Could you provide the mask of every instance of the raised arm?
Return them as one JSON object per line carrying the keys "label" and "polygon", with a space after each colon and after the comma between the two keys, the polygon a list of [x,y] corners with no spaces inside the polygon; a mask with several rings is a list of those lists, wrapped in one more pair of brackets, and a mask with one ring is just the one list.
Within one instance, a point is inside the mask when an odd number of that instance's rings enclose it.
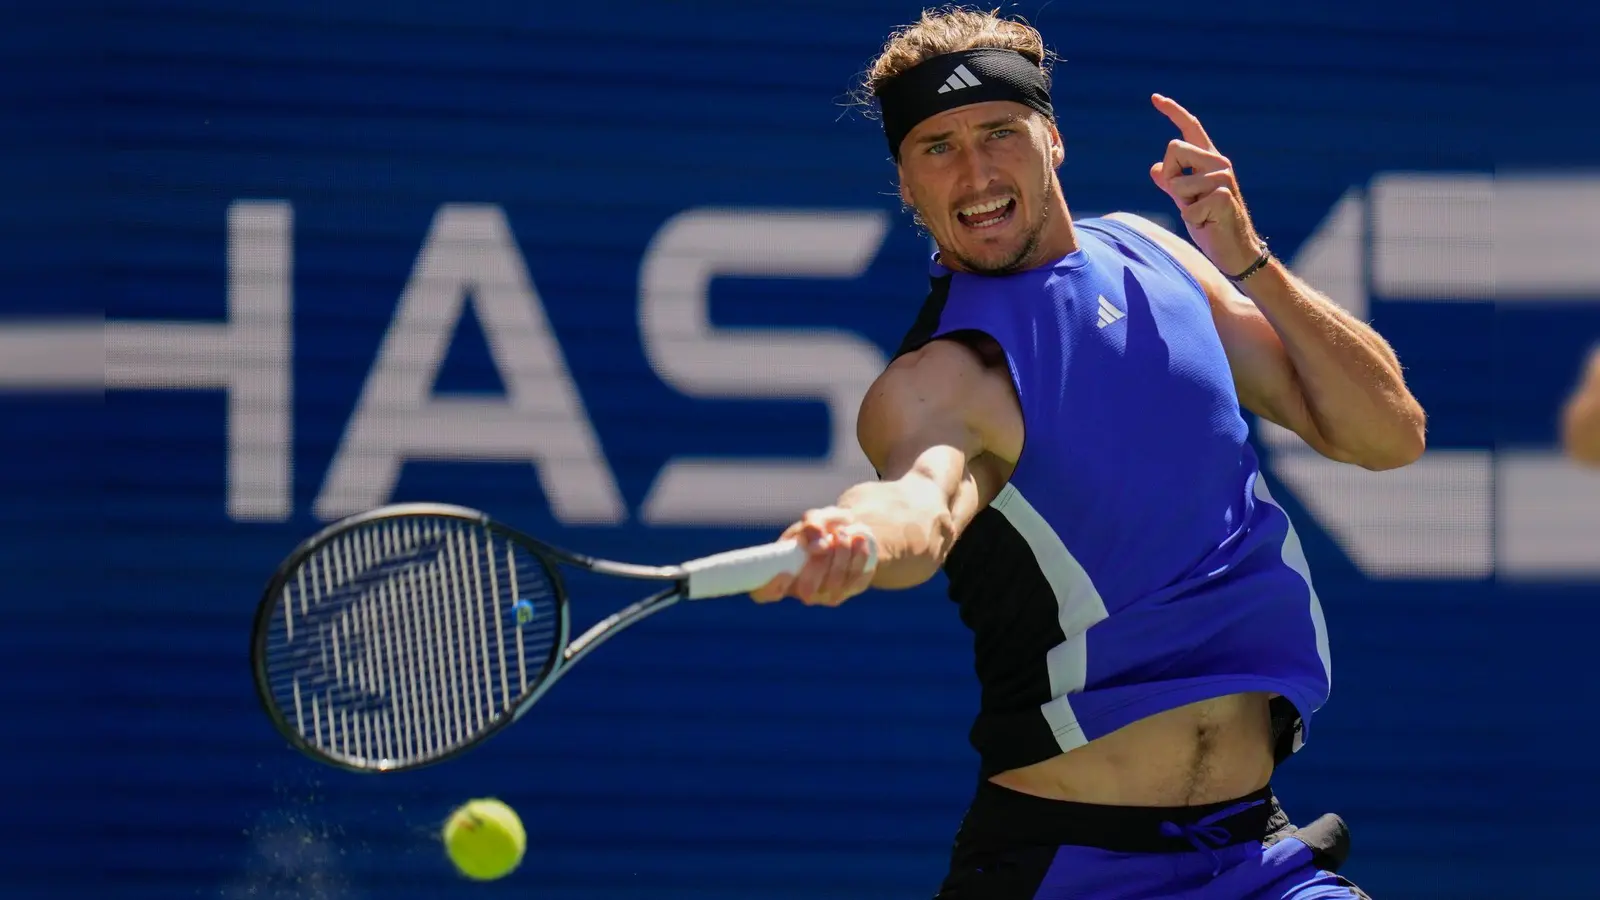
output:
{"label": "raised arm", "polygon": [[1564,406],[1561,427],[1562,447],[1569,457],[1581,464],[1600,467],[1600,347],[1591,352],[1584,374]]}
{"label": "raised arm", "polygon": [[[858,439],[881,479],[846,489],[833,506],[810,510],[782,535],[801,539],[812,553],[806,567],[795,576],[780,576],[752,596],[763,603],[791,595],[813,605],[836,605],[868,588],[901,589],[916,586],[933,577],[963,530],[1004,484],[994,465],[985,464],[996,406],[1014,409],[1009,386],[967,346],[942,339],[895,360],[867,392],[858,419]],[[877,540],[877,569],[870,577],[863,575],[868,531]]]}
{"label": "raised arm", "polygon": [[1240,276],[1263,259],[1264,244],[1253,229],[1229,161],[1219,153],[1196,119],[1173,100],[1157,95],[1154,105],[1178,126],[1183,138],[1170,143],[1165,158],[1151,168],[1152,179],[1176,203],[1195,246],[1141,218],[1119,216],[1159,242],[1193,273],[1206,291],[1218,330],[1233,368],[1241,402],[1251,411],[1296,432],[1323,456],[1375,470],[1397,468],[1417,460],[1425,446],[1425,413],[1408,388],[1397,356],[1377,332],[1308,285],[1278,259],[1269,257],[1236,285],[1223,272]]}

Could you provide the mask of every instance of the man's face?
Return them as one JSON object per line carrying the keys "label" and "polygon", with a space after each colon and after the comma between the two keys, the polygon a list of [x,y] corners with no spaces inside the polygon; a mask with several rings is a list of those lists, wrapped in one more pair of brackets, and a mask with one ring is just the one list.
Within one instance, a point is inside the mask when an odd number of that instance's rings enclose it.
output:
{"label": "man's face", "polygon": [[980,274],[1008,274],[1039,263],[1033,258],[1049,221],[1055,169],[1065,156],[1054,125],[1024,105],[1009,101],[990,101],[948,110],[919,123],[902,142],[899,166],[902,198],[914,208],[939,245],[944,261],[956,268]]}

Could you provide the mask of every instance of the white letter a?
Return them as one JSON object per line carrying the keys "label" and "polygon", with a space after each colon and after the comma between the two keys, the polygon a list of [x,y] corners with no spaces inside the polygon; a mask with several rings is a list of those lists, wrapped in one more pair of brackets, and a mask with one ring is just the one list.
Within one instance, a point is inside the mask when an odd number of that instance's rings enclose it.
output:
{"label": "white letter a", "polygon": [[[502,211],[494,205],[445,205],[437,215],[313,510],[326,521],[387,503],[406,459],[463,460],[527,460],[534,463],[554,516],[563,523],[618,523],[627,512]],[[470,293],[506,394],[504,398],[434,397],[432,387]]]}

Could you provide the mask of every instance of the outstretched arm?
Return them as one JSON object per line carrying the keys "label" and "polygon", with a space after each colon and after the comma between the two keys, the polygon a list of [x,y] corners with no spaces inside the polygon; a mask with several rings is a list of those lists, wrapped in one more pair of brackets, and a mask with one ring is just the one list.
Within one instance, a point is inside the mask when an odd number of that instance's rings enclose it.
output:
{"label": "outstretched arm", "polygon": [[[836,605],[870,587],[897,589],[915,587],[934,576],[962,531],[1000,488],[984,466],[973,464],[985,451],[983,403],[991,375],[975,353],[959,343],[940,340],[897,359],[869,389],[858,418],[858,438],[882,480],[851,486],[832,506],[811,510],[782,535],[799,538],[811,553],[806,566],[793,576],[779,576],[751,596],[764,603],[792,595],[811,605]],[[878,564],[871,576],[864,573],[867,532],[877,541]]]}
{"label": "outstretched arm", "polygon": [[1150,169],[1153,181],[1174,200],[1198,249],[1156,225],[1135,217],[1122,217],[1161,243],[1191,271],[1207,292],[1219,332],[1233,367],[1241,402],[1253,412],[1294,431],[1325,456],[1376,470],[1396,468],[1417,460],[1425,446],[1425,413],[1407,388],[1398,357],[1376,331],[1335,304],[1273,258],[1236,285],[1222,273],[1241,274],[1260,258],[1264,245],[1252,226],[1229,160],[1220,154],[1196,118],[1174,101],[1157,95],[1154,105],[1178,126],[1183,138],[1170,143],[1165,158]]}
{"label": "outstretched arm", "polygon": [[1563,449],[1574,460],[1585,465],[1600,466],[1600,348],[1596,348],[1589,358],[1585,373],[1563,408],[1561,435]]}

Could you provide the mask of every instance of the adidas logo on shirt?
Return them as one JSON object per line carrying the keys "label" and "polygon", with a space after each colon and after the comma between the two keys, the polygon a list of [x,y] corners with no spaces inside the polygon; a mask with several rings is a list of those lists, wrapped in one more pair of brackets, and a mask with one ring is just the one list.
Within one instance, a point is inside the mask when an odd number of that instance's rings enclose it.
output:
{"label": "adidas logo on shirt", "polygon": [[943,85],[939,88],[938,93],[945,93],[979,85],[983,83],[971,73],[964,64],[959,64]]}
{"label": "adidas logo on shirt", "polygon": [[1098,327],[1102,329],[1124,318],[1125,314],[1108,301],[1102,294],[1099,301]]}

